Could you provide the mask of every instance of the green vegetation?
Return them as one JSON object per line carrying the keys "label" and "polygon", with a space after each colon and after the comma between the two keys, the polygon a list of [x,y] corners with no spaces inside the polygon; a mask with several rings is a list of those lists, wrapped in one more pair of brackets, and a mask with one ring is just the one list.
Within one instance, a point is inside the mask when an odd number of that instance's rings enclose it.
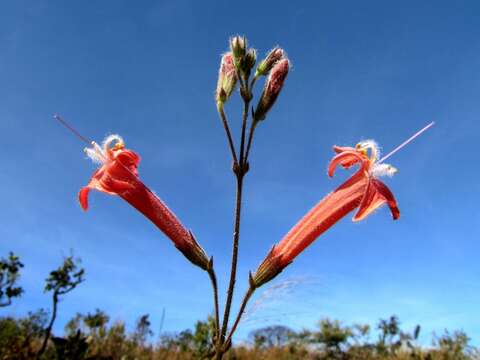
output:
{"label": "green vegetation", "polygon": [[[463,360],[478,359],[479,351],[470,345],[468,336],[463,331],[447,332],[434,338],[430,346],[422,347],[416,343],[421,330],[418,325],[410,333],[401,329],[398,318],[393,316],[388,319],[380,320],[374,332],[369,325],[360,325],[344,326],[337,320],[324,319],[320,321],[317,328],[297,332],[285,326],[269,326],[251,332],[247,343],[236,345],[226,354],[226,359],[281,359],[319,359],[359,360],[363,359],[382,360],[390,359],[431,360]],[[41,359],[110,359],[127,360],[209,359],[213,353],[212,333],[214,328],[214,319],[210,317],[205,321],[198,321],[192,330],[188,329],[178,333],[162,334],[154,340],[148,315],[139,316],[134,331],[128,333],[123,322],[110,323],[109,316],[98,308],[94,313],[77,314],[66,324],[63,338],[52,336]],[[20,319],[6,317],[0,318],[0,359],[34,359],[43,341],[48,315],[45,311],[41,310]]]}
{"label": "green vegetation", "polygon": [[[99,309],[87,314],[76,313],[66,324],[62,335],[51,333],[57,316],[60,298],[73,290],[84,281],[84,269],[79,267],[80,261],[71,256],[64,259],[62,265],[50,273],[46,280],[45,293],[52,293],[52,308],[50,313],[42,309],[32,312],[21,318],[0,317],[0,360],[34,359],[41,360],[108,360],[166,360],[211,359],[215,354],[215,317],[209,316],[206,321],[197,321],[192,330],[188,329],[177,333],[161,333],[155,340],[148,314],[140,316],[133,331],[127,332],[125,323],[117,321],[112,323],[108,314]],[[432,360],[472,360],[480,358],[480,351],[469,344],[470,339],[463,331],[447,332],[440,336],[434,336],[430,346],[419,346],[418,341],[421,329],[418,325],[409,332],[402,330],[397,316],[392,316],[388,319],[381,319],[373,331],[369,325],[357,324],[346,326],[336,320],[324,319],[319,322],[317,328],[298,331],[280,325],[264,327],[251,332],[247,342],[233,345],[225,355],[226,359],[263,359],[267,360],[282,359],[385,360],[389,359]],[[16,284],[23,266],[17,256],[10,252],[9,259],[0,259],[0,299],[3,307],[9,306],[13,298],[19,298],[24,290]]]}
{"label": "green vegetation", "polygon": [[11,252],[7,259],[0,258],[0,307],[4,307],[9,305],[12,303],[12,299],[15,298],[20,297],[24,290],[20,287],[16,286],[17,281],[20,275],[20,269],[24,266],[16,255]]}

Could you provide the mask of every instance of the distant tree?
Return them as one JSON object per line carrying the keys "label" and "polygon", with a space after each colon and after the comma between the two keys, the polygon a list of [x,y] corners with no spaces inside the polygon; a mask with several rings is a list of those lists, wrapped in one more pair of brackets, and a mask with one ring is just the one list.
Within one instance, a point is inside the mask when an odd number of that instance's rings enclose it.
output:
{"label": "distant tree", "polygon": [[402,342],[400,336],[401,335],[400,328],[400,324],[397,316],[393,315],[388,319],[380,319],[377,328],[380,332],[378,341],[376,345],[377,350],[379,354],[383,354],[385,355],[390,353],[393,354],[401,347]]}
{"label": "distant tree", "polygon": [[370,333],[370,325],[366,324],[354,324],[351,328],[352,333],[352,337],[355,341],[355,342],[359,343],[363,341],[366,341]]}
{"label": "distant tree", "polygon": [[77,287],[80,283],[84,281],[84,274],[85,272],[83,268],[79,268],[80,260],[70,256],[65,258],[63,264],[57,269],[51,272],[49,276],[46,280],[45,292],[52,292],[52,298],[53,302],[51,319],[47,327],[44,332],[44,338],[40,349],[36,358],[39,359],[45,351],[57,314],[57,308],[60,296],[62,296],[70,292]]}
{"label": "distant tree", "polygon": [[421,350],[420,346],[417,345],[417,341],[420,334],[421,329],[420,325],[416,325],[412,333],[408,333],[401,331],[400,332],[400,341],[403,347],[409,350],[412,358],[416,359],[420,359],[422,358],[421,354]]}
{"label": "distant tree", "polygon": [[[159,345],[160,349],[164,349],[167,353],[172,352],[176,352],[181,350],[180,347],[179,338],[181,333],[177,334],[173,333],[164,333],[160,336],[159,341]],[[191,341],[191,337],[193,337],[193,335],[190,330],[186,330],[183,332],[187,332],[189,334],[190,338],[187,342],[187,343]],[[187,344],[185,348],[189,349],[189,345]]]}
{"label": "distant tree", "polygon": [[292,330],[288,333],[288,340],[287,340],[289,344],[293,344],[295,346],[305,346],[311,343],[312,333],[313,332],[307,329],[302,329],[301,331],[297,332],[296,332]]}
{"label": "distant tree", "polygon": [[433,344],[438,346],[438,352],[442,359],[455,360],[464,360],[471,359],[474,357],[468,356],[473,350],[469,345],[470,339],[464,331],[456,331],[451,334],[445,329],[445,333],[441,336],[435,339]]}
{"label": "distant tree", "polygon": [[293,332],[291,329],[285,326],[278,325],[274,325],[258,329],[250,333],[249,336],[253,341],[255,347],[260,348],[265,348],[278,347],[283,346],[287,344]]}
{"label": "distant tree", "polygon": [[23,292],[22,288],[16,285],[17,282],[20,276],[20,269],[24,267],[24,265],[14,253],[10,252],[7,259],[1,258],[0,261],[0,307],[4,307],[11,304],[13,298],[20,297]]}
{"label": "distant tree", "polygon": [[192,349],[193,347],[193,335],[192,330],[188,329],[182,331],[176,336],[174,338],[174,344],[179,348],[181,352],[186,352]]}
{"label": "distant tree", "polygon": [[421,352],[416,343],[417,340],[420,334],[421,329],[420,324],[416,326],[411,334],[407,332],[402,331],[400,327],[400,323],[397,316],[393,315],[388,319],[381,319],[377,325],[377,329],[380,330],[379,338],[375,346],[377,353],[384,356],[390,355],[395,356],[400,350],[404,351],[409,349],[411,357],[415,358],[420,357]]}
{"label": "distant tree", "polygon": [[153,335],[153,331],[151,329],[151,323],[149,319],[149,315],[148,314],[144,314],[137,320],[135,330],[133,334],[133,340],[135,343],[143,346],[149,337]]}
{"label": "distant tree", "polygon": [[108,330],[106,338],[104,347],[108,354],[112,356],[112,358],[117,359],[121,359],[124,355],[127,359],[130,358],[126,356],[128,347],[128,343],[125,325],[123,322],[119,321],[112,324]]}
{"label": "distant tree", "polygon": [[35,312],[29,312],[26,317],[19,319],[15,319],[11,317],[0,318],[0,359],[31,359],[35,357],[32,344],[40,339],[43,334],[43,330],[48,320],[48,314],[45,310],[41,309]]}
{"label": "distant tree", "polygon": [[214,345],[212,341],[212,337],[214,330],[214,317],[209,316],[206,321],[198,321],[195,323],[194,330],[187,329],[176,334],[163,334],[160,338],[160,345],[159,350],[167,354],[172,352],[175,353],[189,354],[194,359],[201,359],[212,358]]}
{"label": "distant tree", "polygon": [[33,358],[34,354],[32,348],[32,342],[37,339],[41,338],[48,320],[48,312],[44,309],[40,309],[34,312],[28,312],[27,317],[22,319],[19,321],[22,332],[24,334],[23,347],[27,351],[29,358]]}
{"label": "distant tree", "polygon": [[353,336],[352,330],[348,327],[343,327],[338,320],[323,319],[318,323],[319,331],[312,334],[312,342],[323,345],[328,357],[331,358],[336,358],[343,357],[344,349],[348,344],[349,339]]}
{"label": "distant tree", "polygon": [[18,323],[15,318],[9,317],[5,317],[0,319],[0,352],[1,358],[7,358],[5,359],[13,358],[13,354],[22,354],[22,340],[23,334],[21,329]]}
{"label": "distant tree", "polygon": [[82,317],[83,322],[89,330],[91,335],[102,338],[106,335],[106,326],[110,319],[108,315],[103,311],[97,308],[94,313],[89,313]]}
{"label": "distant tree", "polygon": [[75,336],[77,332],[78,331],[83,329],[83,323],[84,315],[80,313],[77,312],[76,315],[67,322],[64,328],[65,332],[67,336]]}
{"label": "distant tree", "polygon": [[198,321],[196,322],[192,340],[194,357],[201,359],[211,357],[210,355],[212,354],[214,345],[212,340],[214,333],[214,317],[209,316],[206,321]]}

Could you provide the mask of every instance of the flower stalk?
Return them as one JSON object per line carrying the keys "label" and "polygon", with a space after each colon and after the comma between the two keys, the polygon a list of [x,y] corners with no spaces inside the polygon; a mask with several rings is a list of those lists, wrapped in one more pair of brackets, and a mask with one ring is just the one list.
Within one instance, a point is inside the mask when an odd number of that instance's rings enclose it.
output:
{"label": "flower stalk", "polygon": [[[326,196],[299,221],[285,236],[281,241],[272,248],[260,265],[253,276],[253,281],[256,287],[261,286],[275,277],[286,267],[307,247],[321,235],[349,213],[357,208],[357,213],[352,220],[359,221],[365,218],[376,209],[384,204],[389,206],[394,220],[398,219],[400,215],[395,198],[391,192],[377,177],[381,175],[387,175],[391,176],[397,171],[392,166],[378,163],[378,147],[373,141],[366,141],[358,144],[355,148],[339,147],[333,147],[337,154],[330,163],[328,170],[328,174],[331,178],[337,165],[347,168],[359,163],[360,168],[355,174],[331,193]],[[372,151],[369,157],[367,151]]]}
{"label": "flower stalk", "polygon": [[[258,124],[264,120],[275,104],[284,85],[290,69],[290,63],[283,49],[276,47],[259,63],[251,80],[251,73],[257,61],[257,50],[248,47],[247,38],[240,36],[235,36],[230,39],[228,52],[222,55],[215,92],[215,104],[224,129],[233,162],[232,170],[236,181],[236,188],[230,273],[223,315],[220,319],[217,277],[214,270],[213,258],[209,257],[197,241],[192,232],[183,225],[175,214],[139,179],[138,170],[140,156],[133,151],[126,149],[122,138],[117,135],[108,136],[100,147],[95,141],[85,151],[90,158],[100,164],[87,185],[80,190],[78,197],[81,207],[88,210],[88,196],[91,189],[119,196],[140,212],[168,237],[189,261],[207,272],[213,289],[214,323],[214,351],[211,355],[217,360],[221,360],[231,346],[233,338],[249,301],[257,289],[277,276],[302,252],[320,236],[345,216],[356,209],[353,221],[360,221],[384,204],[389,207],[394,220],[398,219],[400,214],[394,195],[379,178],[384,175],[391,176],[396,172],[395,168],[382,162],[434,124],[429,124],[379,161],[379,151],[376,143],[370,140],[360,142],[354,147],[334,147],[335,154],[328,168],[328,175],[332,177],[337,166],[347,169],[358,164],[358,170],[340,186],[317,203],[278,243],[273,246],[254,273],[249,273],[249,285],[230,329],[229,322],[236,283],[243,197],[245,177],[249,170],[249,157]],[[229,121],[225,112],[225,105],[238,87],[243,102],[238,153]],[[254,86],[261,77],[266,77],[263,89],[255,108],[250,110]],[[84,142],[91,143],[61,118],[55,117]]]}
{"label": "flower stalk", "polygon": [[[225,130],[233,160],[233,165],[232,169],[236,178],[236,195],[234,215],[234,227],[232,243],[232,251],[230,275],[224,313],[219,338],[216,343],[215,359],[221,359],[230,346],[232,337],[237,327],[246,305],[255,288],[251,287],[244,298],[241,308],[227,337],[231,307],[234,295],[238,258],[243,190],[244,179],[249,169],[248,157],[253,139],[254,131],[259,120],[253,111],[250,126],[250,130],[247,136],[250,103],[253,97],[252,91],[258,77],[270,72],[274,74],[267,79],[264,91],[259,101],[261,119],[265,118],[266,114],[272,107],[283,85],[289,66],[288,59],[275,69],[277,62],[283,60],[275,57],[280,54],[283,58],[283,50],[276,48],[273,55],[267,56],[269,60],[262,65],[259,72],[257,68],[254,78],[250,81],[251,72],[256,62],[256,50],[248,48],[246,38],[237,36],[230,39],[230,52],[235,73],[235,78],[239,81],[240,94],[243,101],[243,107],[240,136],[240,146],[237,154],[232,137],[229,124],[224,111],[224,102],[222,97],[217,95],[217,109]],[[218,84],[222,82],[226,72],[230,73],[232,66],[224,67],[227,62],[222,59]],[[217,84],[217,94],[219,94],[219,88]]]}

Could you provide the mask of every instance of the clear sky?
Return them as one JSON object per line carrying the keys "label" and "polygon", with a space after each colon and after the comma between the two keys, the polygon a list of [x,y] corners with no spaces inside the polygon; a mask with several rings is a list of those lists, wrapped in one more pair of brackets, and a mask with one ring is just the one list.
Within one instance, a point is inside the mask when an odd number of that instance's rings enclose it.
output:
{"label": "clear sky", "polygon": [[[209,278],[183,258],[164,235],[120,198],[92,192],[89,212],[82,212],[76,198],[78,190],[87,183],[95,167],[82,152],[84,145],[51,118],[58,111],[88,138],[100,141],[109,133],[122,134],[128,147],[141,154],[141,179],[157,193],[194,233],[215,262],[223,300],[230,262],[234,184],[226,142],[213,99],[220,56],[227,48],[228,36],[244,33],[262,56],[277,43],[287,51],[293,65],[282,94],[266,122],[259,126],[246,182],[236,306],[246,287],[248,270],[254,270],[272,244],[280,239],[307,210],[350,175],[341,169],[333,180],[325,175],[332,145],[353,145],[361,139],[374,138],[387,152],[433,119],[436,126],[388,161],[400,170],[394,178],[384,180],[396,195],[402,215],[395,223],[385,207],[359,224],[344,219],[306,250],[272,285],[288,289],[269,297],[242,325],[237,337],[242,340],[255,327],[280,323],[296,328],[313,327],[320,318],[331,317],[346,322],[373,322],[396,313],[407,330],[420,322],[428,339],[433,331],[464,329],[472,338],[480,338],[479,311],[480,291],[479,169],[478,165],[480,70],[480,4],[476,1],[338,1],[243,1],[244,9],[231,2],[187,1],[128,1],[72,2],[39,0],[2,2],[0,6],[0,126],[3,154],[0,176],[0,257],[14,250],[26,265],[20,282],[27,292],[13,306],[2,309],[1,313],[21,316],[29,310],[50,306],[50,297],[43,293],[44,279],[73,250],[86,268],[86,282],[61,301],[57,332],[74,313],[102,309],[131,326],[139,315],[150,313],[154,330],[158,330],[162,309],[166,311],[164,331],[184,330],[213,310]],[[240,104],[236,99],[226,106],[233,126],[238,131]]]}

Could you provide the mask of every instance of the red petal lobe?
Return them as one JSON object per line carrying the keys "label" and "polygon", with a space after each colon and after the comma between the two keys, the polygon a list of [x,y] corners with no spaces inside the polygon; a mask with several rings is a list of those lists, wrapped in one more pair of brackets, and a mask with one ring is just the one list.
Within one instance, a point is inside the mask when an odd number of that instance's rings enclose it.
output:
{"label": "red petal lobe", "polygon": [[348,168],[354,165],[359,162],[364,163],[365,159],[363,159],[362,155],[355,151],[347,150],[336,155],[331,161],[328,168],[328,174],[331,178],[333,176],[335,169],[340,163],[344,168]]}
{"label": "red petal lobe", "polygon": [[79,191],[78,198],[79,198],[79,202],[83,210],[86,211],[88,210],[88,195],[90,190],[88,187],[84,187]]}
{"label": "red petal lobe", "polygon": [[392,193],[387,186],[377,179],[371,178],[369,181],[368,185],[357,212],[352,221],[359,221],[365,218],[382,205],[386,203],[389,207],[392,213],[393,219],[395,220],[399,218],[400,214],[396,201]]}

